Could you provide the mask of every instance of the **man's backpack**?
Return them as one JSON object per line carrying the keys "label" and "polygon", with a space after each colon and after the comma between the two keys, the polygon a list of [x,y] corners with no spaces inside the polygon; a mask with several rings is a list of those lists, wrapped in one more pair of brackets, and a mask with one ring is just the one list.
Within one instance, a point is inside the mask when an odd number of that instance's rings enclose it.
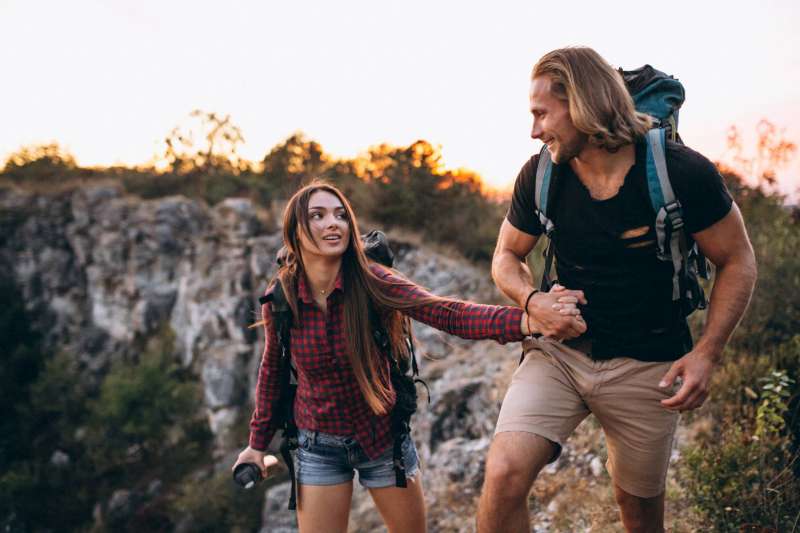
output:
{"label": "man's backpack", "polygon": [[[665,156],[667,135],[673,141],[682,143],[677,131],[679,110],[685,98],[684,88],[678,80],[645,64],[645,66],[632,71],[620,71],[637,110],[652,116],[655,127],[649,131],[646,137],[647,147],[646,176],[649,196],[656,215],[655,226],[657,241],[657,258],[673,265],[672,292],[672,301],[680,301],[682,316],[687,316],[695,310],[707,308],[707,301],[698,277],[708,278],[707,261],[685,231],[681,204],[675,196],[668,174]],[[545,251],[545,264],[540,287],[541,291],[549,291],[555,281],[550,276],[554,253],[552,238],[555,227],[548,215],[548,204],[554,179],[552,159],[545,145],[541,150],[536,172],[535,206],[537,215],[550,242]]]}
{"label": "man's backpack", "polygon": [[[281,283],[277,282],[271,292],[259,298],[260,305],[269,304],[273,321],[280,346],[279,381],[280,392],[272,410],[276,426],[282,434],[279,438],[279,451],[288,468],[292,484],[288,509],[296,510],[296,477],[291,452],[298,447],[298,431],[294,418],[294,401],[297,387],[296,372],[291,359],[291,329],[293,316]],[[384,329],[376,312],[370,309],[370,320],[376,345],[390,363],[390,379],[396,394],[396,401],[391,413],[391,430],[393,438],[393,462],[397,487],[407,487],[406,468],[401,448],[403,436],[410,431],[410,419],[417,408],[417,392],[415,383],[425,383],[417,377],[419,373],[410,326],[406,320],[406,339],[410,356],[408,360],[394,356],[391,351],[391,345],[388,333]],[[371,231],[361,237],[368,258],[388,267],[393,267],[394,256],[385,233],[378,231]],[[286,257],[286,249],[282,248],[277,255],[277,264],[282,265]]]}

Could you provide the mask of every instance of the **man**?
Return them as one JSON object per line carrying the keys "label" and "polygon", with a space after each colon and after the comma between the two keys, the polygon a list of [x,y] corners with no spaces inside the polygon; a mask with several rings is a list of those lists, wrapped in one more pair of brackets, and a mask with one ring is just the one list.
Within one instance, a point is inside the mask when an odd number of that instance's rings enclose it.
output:
{"label": "man", "polygon": [[757,276],[754,255],[740,214],[713,163],[687,147],[667,141],[665,158],[670,181],[682,208],[687,233],[717,269],[705,329],[694,348],[680,301],[673,301],[673,264],[657,259],[654,211],[648,195],[646,174],[647,144],[644,137],[651,126],[650,118],[636,111],[620,74],[590,48],[566,48],[547,53],[534,67],[529,97],[533,122],[531,136],[546,144],[554,165],[547,215],[556,227],[553,237],[559,283],[548,293],[534,291],[532,276],[524,260],[544,231],[535,211],[537,155],[525,164],[517,178],[510,209],[502,225],[492,265],[492,275],[500,290],[529,311],[534,329],[543,335],[524,342],[525,355],[506,394],[487,461],[486,475],[477,518],[479,532],[529,531],[527,496],[540,469],[557,458],[567,437],[590,412],[597,417],[606,435],[609,471],[623,522],[628,531],[663,531],[665,477],[679,412],[699,408],[708,396],[710,378],[724,347],[747,306]]}

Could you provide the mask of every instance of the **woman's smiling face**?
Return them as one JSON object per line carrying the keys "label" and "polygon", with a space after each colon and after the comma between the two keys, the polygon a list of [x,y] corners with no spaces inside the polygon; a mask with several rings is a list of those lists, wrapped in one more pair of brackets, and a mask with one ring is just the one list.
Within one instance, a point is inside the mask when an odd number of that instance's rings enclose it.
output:
{"label": "woman's smiling face", "polygon": [[349,245],[350,237],[350,222],[345,208],[337,196],[321,189],[310,196],[308,204],[308,218],[310,235],[306,235],[301,225],[298,229],[299,233],[298,238],[301,250],[304,256],[314,255],[326,257],[337,257],[343,255]]}

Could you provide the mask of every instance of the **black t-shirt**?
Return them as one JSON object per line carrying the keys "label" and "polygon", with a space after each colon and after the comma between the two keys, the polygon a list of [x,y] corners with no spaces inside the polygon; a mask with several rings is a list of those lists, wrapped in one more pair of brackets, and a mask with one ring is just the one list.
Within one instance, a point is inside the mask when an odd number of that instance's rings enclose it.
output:
{"label": "black t-shirt", "polygon": [[[672,302],[672,264],[656,258],[655,214],[648,193],[645,167],[647,143],[642,139],[635,146],[636,159],[617,194],[606,200],[594,200],[568,164],[554,166],[547,214],[556,228],[553,236],[558,281],[567,288],[583,290],[588,301],[581,309],[588,326],[584,336],[592,341],[591,357],[601,359],[624,356],[646,361],[668,361],[677,359],[691,349],[692,341],[686,320],[680,315],[678,304]],[[731,210],[732,200],[716,167],[705,157],[687,147],[668,141],[666,147],[667,170],[674,192],[682,206],[686,229],[690,234],[706,229],[724,217]],[[517,178],[507,219],[515,228],[532,235],[542,235],[543,229],[534,211],[537,154],[524,164]]]}

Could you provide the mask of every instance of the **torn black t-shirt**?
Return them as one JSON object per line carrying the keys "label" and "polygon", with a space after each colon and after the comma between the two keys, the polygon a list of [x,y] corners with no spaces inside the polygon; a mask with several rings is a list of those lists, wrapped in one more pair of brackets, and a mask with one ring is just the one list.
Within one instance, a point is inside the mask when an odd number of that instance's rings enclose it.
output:
{"label": "torn black t-shirt", "polygon": [[[554,166],[548,215],[555,225],[554,241],[557,275],[560,283],[570,289],[582,289],[589,303],[580,307],[587,324],[586,338],[592,341],[591,356],[597,360],[623,356],[645,361],[668,361],[677,359],[691,349],[692,341],[687,323],[672,299],[672,264],[656,258],[655,214],[648,194],[645,168],[646,142],[642,140],[636,143],[636,159],[617,194],[606,200],[594,200],[568,164]],[[690,234],[706,229],[724,217],[731,210],[732,199],[716,167],[708,159],[687,147],[667,141],[666,160],[671,184],[682,207],[686,228]],[[524,164],[517,178],[507,219],[515,228],[532,235],[541,235],[543,229],[534,211],[537,154]]]}

